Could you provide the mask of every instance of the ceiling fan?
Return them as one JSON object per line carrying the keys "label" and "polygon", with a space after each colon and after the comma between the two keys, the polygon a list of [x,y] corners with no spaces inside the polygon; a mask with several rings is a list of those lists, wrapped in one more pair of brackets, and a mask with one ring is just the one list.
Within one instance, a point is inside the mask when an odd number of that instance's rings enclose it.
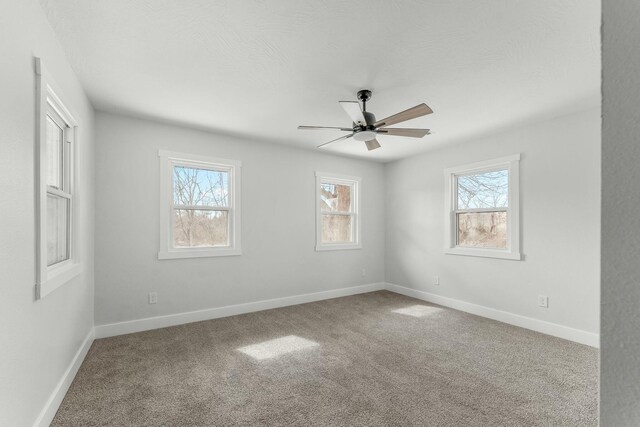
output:
{"label": "ceiling fan", "polygon": [[376,137],[380,135],[386,135],[421,138],[430,133],[430,129],[388,128],[388,126],[433,113],[432,109],[423,103],[411,108],[378,121],[373,113],[367,112],[366,107],[366,102],[371,98],[372,92],[369,90],[361,90],[357,92],[357,99],[362,101],[362,109],[357,101],[341,101],[339,102],[351,119],[353,123],[352,127],[299,126],[298,129],[305,130],[311,130],[334,129],[351,133],[349,134],[322,144],[317,147],[320,148],[332,143],[353,137],[356,140],[365,142],[367,149],[370,151],[381,147]]}

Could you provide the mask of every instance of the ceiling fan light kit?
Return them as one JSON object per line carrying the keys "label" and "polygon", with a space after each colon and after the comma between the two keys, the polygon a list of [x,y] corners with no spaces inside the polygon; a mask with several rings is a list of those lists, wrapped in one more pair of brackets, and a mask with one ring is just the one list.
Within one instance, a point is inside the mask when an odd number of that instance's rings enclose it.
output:
{"label": "ceiling fan light kit", "polygon": [[361,131],[354,133],[353,137],[355,140],[362,141],[368,141],[376,138],[377,134],[375,131],[371,130],[363,130],[365,131]]}
{"label": "ceiling fan light kit", "polygon": [[331,129],[349,132],[352,133],[322,144],[317,147],[320,148],[332,143],[353,137],[357,141],[365,142],[366,147],[370,151],[381,147],[376,138],[380,135],[386,135],[406,137],[421,138],[430,134],[430,129],[387,128],[387,126],[402,122],[433,113],[433,110],[424,103],[411,108],[378,121],[373,113],[366,111],[366,103],[371,99],[372,93],[370,90],[361,90],[357,92],[357,98],[362,104],[362,108],[359,102],[355,101],[340,101],[339,103],[350,117],[352,121],[352,128],[342,127],[310,126],[297,126],[301,130],[314,130]]}

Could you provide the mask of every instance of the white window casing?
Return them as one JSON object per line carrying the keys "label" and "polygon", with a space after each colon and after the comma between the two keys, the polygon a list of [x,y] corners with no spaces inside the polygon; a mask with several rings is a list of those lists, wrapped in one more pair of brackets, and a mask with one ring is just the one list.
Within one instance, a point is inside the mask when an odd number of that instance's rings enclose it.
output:
{"label": "white window casing", "polygon": [[[221,256],[236,256],[242,254],[240,234],[241,230],[241,162],[234,160],[222,159],[199,155],[160,150],[158,154],[160,161],[160,246],[157,259],[172,259],[214,257]],[[174,171],[175,167],[197,169],[214,172],[220,172],[228,174],[228,189],[226,206],[214,206],[202,205],[192,206],[181,204],[175,204],[174,195]],[[225,212],[227,220],[227,245],[191,246],[182,246],[178,247],[174,245],[174,229],[175,210],[188,210]]]}
{"label": "white window casing", "polygon": [[[77,116],[62,102],[61,93],[39,58],[35,58],[36,86],[37,93],[36,148],[37,152],[35,170],[36,196],[36,275],[35,298],[41,299],[80,274],[82,269],[77,250],[78,234],[78,128]],[[50,247],[48,238],[50,234],[48,218],[48,208],[53,209],[52,200],[61,201],[64,208],[62,217],[57,216],[61,213],[54,210],[56,219],[62,220],[63,233],[63,240],[57,239],[52,243],[56,248]],[[52,166],[50,148],[47,139],[54,128],[60,131],[59,150],[55,172]],[[56,183],[52,184],[49,180],[56,171]]]}
{"label": "white window casing", "polygon": [[[444,170],[445,190],[444,223],[444,252],[447,254],[473,256],[514,260],[521,260],[520,235],[519,169],[520,153],[510,156],[449,168]],[[458,186],[457,179],[464,176],[499,171],[508,170],[508,202],[506,207],[498,207],[458,210],[457,204],[458,196]],[[506,248],[499,248],[464,246],[458,246],[458,235],[456,214],[468,213],[494,212],[506,212],[507,222],[506,227],[507,231]]]}
{"label": "white window casing", "polygon": [[[361,217],[360,206],[361,178],[359,177],[337,174],[320,172],[316,172],[316,251],[345,250],[362,249],[361,236]],[[324,184],[331,184],[348,186],[351,188],[350,193],[350,207],[349,211],[331,211],[323,209],[321,194],[321,186]],[[351,237],[350,241],[338,242],[323,242],[323,215],[348,216],[351,218]]]}

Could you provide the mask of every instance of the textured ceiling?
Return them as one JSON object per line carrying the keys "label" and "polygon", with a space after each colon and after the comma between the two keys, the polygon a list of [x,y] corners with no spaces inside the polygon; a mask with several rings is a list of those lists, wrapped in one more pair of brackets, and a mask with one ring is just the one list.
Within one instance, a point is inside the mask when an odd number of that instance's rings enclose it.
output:
{"label": "textured ceiling", "polygon": [[40,0],[87,93],[96,109],[173,122],[223,133],[309,148],[342,135],[339,131],[297,131],[296,125],[348,126],[351,122],[336,101],[355,99],[356,90],[370,87],[374,95],[367,108],[381,118],[425,101],[436,113],[404,123],[403,127],[428,127],[434,134],[421,139],[381,136],[382,148],[369,153],[361,142],[347,140],[331,145],[327,151],[385,161],[504,129],[600,105],[600,2],[580,0],[397,1],[219,0]]}

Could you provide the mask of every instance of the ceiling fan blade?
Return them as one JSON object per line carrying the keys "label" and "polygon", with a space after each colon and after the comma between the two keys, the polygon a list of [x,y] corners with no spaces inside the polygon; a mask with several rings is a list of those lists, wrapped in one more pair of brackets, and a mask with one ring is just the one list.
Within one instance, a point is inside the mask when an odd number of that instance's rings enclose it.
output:
{"label": "ceiling fan blade", "polygon": [[430,134],[430,129],[415,129],[403,128],[405,129],[397,128],[383,128],[378,130],[377,129],[377,133],[384,135],[399,136],[406,137],[421,138],[425,136]]}
{"label": "ceiling fan blade", "polygon": [[381,147],[381,146],[378,141],[374,138],[374,139],[367,141],[365,141],[366,146],[369,152],[370,151],[376,149]]}
{"label": "ceiling fan blade", "polygon": [[339,101],[340,104],[350,117],[353,122],[357,125],[366,126],[366,120],[362,112],[360,105],[357,101]]}
{"label": "ceiling fan blade", "polygon": [[433,113],[433,110],[425,104],[423,103],[416,106],[378,121],[373,125],[376,127],[384,127],[416,118]]}
{"label": "ceiling fan blade", "polygon": [[298,128],[296,129],[303,130],[318,130],[329,129],[333,129],[352,132],[354,130],[351,128],[336,127],[318,126],[298,126]]}
{"label": "ceiling fan blade", "polygon": [[336,139],[329,141],[318,146],[316,147],[319,148],[320,148],[332,143],[342,140],[350,138],[352,135],[353,137],[353,132],[352,134],[346,135]]}

